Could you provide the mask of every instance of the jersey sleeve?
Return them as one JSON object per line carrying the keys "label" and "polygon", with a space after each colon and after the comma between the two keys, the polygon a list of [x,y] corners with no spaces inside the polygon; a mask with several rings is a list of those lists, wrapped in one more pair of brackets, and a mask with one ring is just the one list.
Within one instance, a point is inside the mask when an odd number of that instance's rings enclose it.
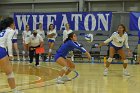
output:
{"label": "jersey sleeve", "polygon": [[9,56],[13,56],[12,41],[12,38],[14,34],[14,31],[9,31],[7,38],[7,44],[8,52]]}
{"label": "jersey sleeve", "polygon": [[125,42],[124,43],[126,48],[129,48],[128,41],[128,35],[126,33]]}
{"label": "jersey sleeve", "polygon": [[80,46],[81,45],[77,42],[72,42],[71,45],[73,47],[80,50],[81,52],[85,53],[86,51],[86,49]]}
{"label": "jersey sleeve", "polygon": [[111,37],[104,41],[105,45],[106,44],[113,40],[114,36],[114,32],[111,36]]}

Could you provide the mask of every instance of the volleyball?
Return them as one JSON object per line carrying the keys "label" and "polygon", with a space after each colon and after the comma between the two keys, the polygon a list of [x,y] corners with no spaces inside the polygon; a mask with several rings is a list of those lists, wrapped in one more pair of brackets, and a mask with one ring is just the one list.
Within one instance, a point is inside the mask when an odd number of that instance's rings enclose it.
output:
{"label": "volleyball", "polygon": [[93,34],[86,34],[85,36],[85,40],[88,42],[92,42],[93,40]]}

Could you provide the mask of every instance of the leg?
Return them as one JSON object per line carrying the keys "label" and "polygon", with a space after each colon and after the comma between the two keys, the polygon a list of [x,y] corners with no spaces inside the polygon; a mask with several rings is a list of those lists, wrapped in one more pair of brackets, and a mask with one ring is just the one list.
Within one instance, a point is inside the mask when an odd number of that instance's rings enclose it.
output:
{"label": "leg", "polygon": [[39,54],[36,54],[35,52],[35,56],[36,64],[34,65],[38,66],[39,64]]}
{"label": "leg", "polygon": [[75,65],[74,64],[71,60],[67,59],[66,59],[68,67],[71,68],[64,74],[67,75],[74,69],[75,69]]}
{"label": "leg", "polygon": [[29,53],[30,63],[34,62],[33,61],[34,53],[34,49],[33,48],[29,48]]}
{"label": "leg", "polygon": [[110,47],[109,52],[109,57],[106,63],[106,67],[104,71],[104,75],[107,76],[108,74],[108,69],[110,65],[110,64],[112,61],[113,57],[115,53],[115,49],[112,47]]}
{"label": "leg", "polygon": [[12,44],[14,45],[14,49],[15,49],[17,56],[18,61],[20,59],[19,56],[19,51],[17,43]]}
{"label": "leg", "polygon": [[69,69],[68,65],[67,64],[66,59],[62,58],[64,57],[59,57],[56,62],[60,65],[64,67],[62,69],[59,73],[59,77],[57,79],[57,83],[62,84],[64,84],[63,77],[61,77],[65,75],[65,74]]}
{"label": "leg", "polygon": [[130,75],[126,69],[127,68],[128,60],[127,61],[125,53],[123,49],[119,49],[121,50],[118,50],[118,53],[121,57],[122,62],[123,60],[123,66],[124,70],[123,68],[123,74],[127,76],[129,76]]}
{"label": "leg", "polygon": [[8,80],[9,85],[11,89],[15,89],[16,88],[15,81],[12,69],[12,67],[9,60],[8,56],[5,57],[0,60],[0,65],[2,70],[6,73]]}
{"label": "leg", "polygon": [[110,47],[109,52],[109,57],[106,63],[106,68],[109,68],[110,64],[112,61],[113,57],[115,53],[115,49],[112,47]]}
{"label": "leg", "polygon": [[54,42],[50,43],[50,44],[48,56],[50,58],[51,58],[52,52],[52,50],[54,46]]}
{"label": "leg", "polygon": [[[62,66],[65,67],[68,67],[66,59],[65,59],[61,57],[59,57],[56,62],[57,63]],[[67,68],[66,69],[64,68],[60,71],[59,75],[62,77],[65,73],[67,70]]]}
{"label": "leg", "polygon": [[129,63],[125,62],[126,61],[126,57],[125,53],[123,49],[119,49],[121,50],[118,50],[118,53],[121,57],[122,62],[123,60],[123,66],[125,70],[127,68],[127,64]]}

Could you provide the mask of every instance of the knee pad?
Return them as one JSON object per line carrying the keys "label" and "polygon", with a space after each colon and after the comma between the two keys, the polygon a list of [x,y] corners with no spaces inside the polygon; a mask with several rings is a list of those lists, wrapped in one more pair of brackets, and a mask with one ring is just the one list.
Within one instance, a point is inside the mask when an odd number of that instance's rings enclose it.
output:
{"label": "knee pad", "polygon": [[52,49],[49,49],[49,53],[53,52],[52,51]]}
{"label": "knee pad", "polygon": [[14,73],[12,71],[11,73],[7,75],[7,77],[8,79],[13,78],[14,78]]}
{"label": "knee pad", "polygon": [[110,56],[107,60],[107,62],[111,63],[113,59],[114,58],[110,58]]}
{"label": "knee pad", "polygon": [[126,59],[125,58],[124,63],[128,63],[128,59]]}
{"label": "knee pad", "polygon": [[62,68],[65,72],[69,70],[69,67],[66,66]]}

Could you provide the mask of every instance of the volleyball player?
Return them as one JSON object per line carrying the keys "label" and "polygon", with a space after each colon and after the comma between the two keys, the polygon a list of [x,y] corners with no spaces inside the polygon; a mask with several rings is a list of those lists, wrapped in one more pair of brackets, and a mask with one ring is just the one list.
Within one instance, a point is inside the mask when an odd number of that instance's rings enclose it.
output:
{"label": "volleyball player", "polygon": [[[5,19],[3,19],[0,23],[0,68],[6,73],[8,80],[9,85],[12,90],[13,93],[24,93],[22,92],[17,90],[16,87],[14,75],[12,68],[12,66],[9,60],[10,57],[10,60],[13,56],[12,47],[12,38],[14,33],[14,29],[15,27],[13,18],[9,17]],[[8,50],[9,58],[7,54],[6,48],[8,48]]]}
{"label": "volleyball player", "polygon": [[42,23],[39,23],[39,29],[37,29],[37,33],[44,39],[45,39],[45,33],[43,29]]}
{"label": "volleyball player", "polygon": [[46,61],[50,61],[52,54],[52,50],[54,46],[55,42],[55,40],[57,36],[56,29],[55,31],[54,26],[55,25],[51,24],[49,26],[49,31],[47,32],[48,42],[49,49],[48,56],[46,60]]}
{"label": "volleyball player", "polygon": [[75,67],[74,63],[70,60],[66,58],[66,57],[69,52],[70,51],[74,50],[74,48],[78,49],[82,52],[86,54],[84,55],[86,55],[90,61],[91,57],[90,54],[82,47],[80,45],[79,43],[78,45],[77,38],[76,34],[72,32],[72,33],[69,34],[67,39],[65,40],[64,44],[61,45],[61,46],[57,51],[55,55],[55,59],[56,63],[57,63],[62,66],[63,66],[62,70],[60,71],[59,76],[57,79],[57,83],[63,84],[65,81],[69,81],[70,80],[67,76],[71,71],[75,69]]}
{"label": "volleyball player", "polygon": [[[44,39],[45,39],[45,32],[44,32],[42,23],[39,23],[39,29],[37,29],[37,33]],[[43,60],[42,59],[41,56],[43,56],[43,55],[42,53],[39,57],[39,59]]]}
{"label": "volleyball player", "polygon": [[35,30],[31,36],[30,35],[29,49],[29,53],[30,63],[34,62],[33,61],[33,57],[35,56],[36,64],[35,65],[36,67],[39,66],[39,54],[36,53],[36,48],[43,47],[44,42],[42,37],[38,34],[36,30]]}
{"label": "volleyball player", "polygon": [[137,61],[140,65],[140,30],[138,33],[138,43],[137,54],[138,56],[137,57]]}
{"label": "volleyball player", "polygon": [[[67,23],[66,22],[65,27],[66,28],[63,32],[63,42],[68,38],[68,34],[74,32],[70,29],[70,25]],[[71,60],[74,61],[74,56],[73,51],[70,51],[70,53],[72,56],[71,55]]]}
{"label": "volleyball player", "polygon": [[111,37],[99,45],[100,48],[102,45],[105,45],[110,42],[109,57],[107,61],[105,71],[104,69],[104,74],[105,76],[108,75],[108,69],[110,65],[111,61],[112,63],[113,57],[116,51],[121,57],[122,62],[123,60],[123,75],[128,76],[130,75],[127,70],[126,67],[127,69],[128,59],[127,61],[125,53],[123,49],[124,44],[128,51],[128,54],[132,53],[131,52],[129,48],[128,41],[128,35],[127,35],[125,26],[123,24],[119,24],[121,25],[118,25],[118,27],[117,31],[113,33]]}
{"label": "volleyball player", "polygon": [[[23,43],[24,51],[22,52],[23,54],[23,61],[27,60],[25,58],[25,54],[27,54],[29,56],[28,50],[29,48],[28,44],[30,39],[31,31],[29,29],[29,25],[26,25],[26,29],[27,30],[23,31],[22,35]],[[29,57],[28,56],[28,58],[29,58]]]}
{"label": "volleyball player", "polygon": [[[13,30],[15,31],[12,39],[13,47],[15,50],[17,55],[17,59],[19,62],[20,58],[19,55],[19,51],[17,41],[18,30],[16,29]],[[14,57],[13,56],[13,58],[14,58]]]}

